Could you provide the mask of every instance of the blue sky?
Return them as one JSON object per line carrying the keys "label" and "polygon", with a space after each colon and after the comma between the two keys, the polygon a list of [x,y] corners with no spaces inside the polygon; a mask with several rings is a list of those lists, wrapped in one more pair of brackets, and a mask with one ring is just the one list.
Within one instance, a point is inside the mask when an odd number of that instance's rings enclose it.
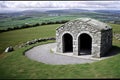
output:
{"label": "blue sky", "polygon": [[0,9],[1,11],[5,9],[13,10],[11,9],[18,10],[32,9],[35,8],[45,8],[60,9],[65,9],[63,8],[73,9],[77,8],[84,9],[92,10],[97,9],[105,9],[109,10],[114,9],[120,9],[120,1],[0,1]]}

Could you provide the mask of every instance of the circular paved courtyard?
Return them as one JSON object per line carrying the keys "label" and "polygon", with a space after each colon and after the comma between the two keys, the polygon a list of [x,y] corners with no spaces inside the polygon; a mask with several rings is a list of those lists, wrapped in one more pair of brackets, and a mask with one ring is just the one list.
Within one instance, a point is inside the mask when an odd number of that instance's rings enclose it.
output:
{"label": "circular paved courtyard", "polygon": [[59,54],[55,53],[52,51],[51,50],[51,49],[56,47],[56,43],[49,43],[51,44],[46,44],[35,47],[25,52],[25,56],[26,56],[31,59],[36,61],[48,64],[59,65],[63,64],[61,65],[69,64],[78,64],[89,63],[97,61],[97,60],[90,59],[86,59],[81,57],[76,57],[64,55]]}

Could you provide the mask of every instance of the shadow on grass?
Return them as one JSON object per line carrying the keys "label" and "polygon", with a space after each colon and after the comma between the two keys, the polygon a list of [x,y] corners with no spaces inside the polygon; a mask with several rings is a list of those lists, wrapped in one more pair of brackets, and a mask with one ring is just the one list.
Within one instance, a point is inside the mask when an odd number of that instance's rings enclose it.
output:
{"label": "shadow on grass", "polygon": [[120,54],[120,47],[116,46],[112,46],[112,48],[108,51],[106,55],[103,56],[105,57],[113,56],[119,54]]}

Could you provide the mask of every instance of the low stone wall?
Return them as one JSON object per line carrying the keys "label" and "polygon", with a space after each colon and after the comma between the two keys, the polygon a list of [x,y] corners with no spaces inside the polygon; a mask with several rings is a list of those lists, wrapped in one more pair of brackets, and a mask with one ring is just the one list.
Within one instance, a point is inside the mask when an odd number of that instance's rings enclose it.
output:
{"label": "low stone wall", "polygon": [[29,41],[28,41],[24,43],[19,46],[21,48],[22,47],[26,47],[26,46],[34,44],[40,42],[51,40],[56,40],[56,38],[52,37],[50,38],[42,38],[36,39]]}
{"label": "low stone wall", "polygon": [[119,40],[120,42],[120,34],[116,33],[113,34],[113,35],[115,39]]}
{"label": "low stone wall", "polygon": [[[19,45],[19,48],[26,47],[33,44],[46,41],[51,40],[56,40],[56,38],[52,37],[50,38],[42,38],[36,39],[29,41],[26,42]],[[7,47],[4,52],[10,52],[14,50],[15,49],[11,46],[9,47]]]}

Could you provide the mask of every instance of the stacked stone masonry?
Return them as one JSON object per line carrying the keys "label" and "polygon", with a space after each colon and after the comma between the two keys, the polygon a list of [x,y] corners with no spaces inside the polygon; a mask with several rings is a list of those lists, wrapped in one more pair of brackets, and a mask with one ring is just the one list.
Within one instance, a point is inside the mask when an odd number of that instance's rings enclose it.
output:
{"label": "stacked stone masonry", "polygon": [[[57,48],[57,52],[63,53],[64,55],[65,51],[66,48],[66,50],[68,49],[64,46],[68,44],[67,48],[68,47],[70,46],[68,43],[69,39],[67,39],[66,43],[64,37],[67,34],[73,37],[71,38],[72,41],[72,49],[73,55],[80,56],[79,54],[82,49],[81,46],[86,47],[83,45],[88,43],[87,42],[91,43],[89,44],[90,46],[90,52],[93,57],[95,57],[99,58],[105,55],[106,52],[107,54],[107,51],[111,48],[112,44],[112,28],[108,25],[104,23],[94,19],[88,18],[77,18],[79,19],[72,20],[62,25],[56,29],[56,36]],[[83,42],[84,41],[86,41],[85,43],[81,42],[83,40],[81,39],[84,37]],[[91,42],[89,41],[86,40],[91,40]],[[87,35],[89,36],[87,39]],[[82,36],[83,36],[83,37],[80,37]]]}

